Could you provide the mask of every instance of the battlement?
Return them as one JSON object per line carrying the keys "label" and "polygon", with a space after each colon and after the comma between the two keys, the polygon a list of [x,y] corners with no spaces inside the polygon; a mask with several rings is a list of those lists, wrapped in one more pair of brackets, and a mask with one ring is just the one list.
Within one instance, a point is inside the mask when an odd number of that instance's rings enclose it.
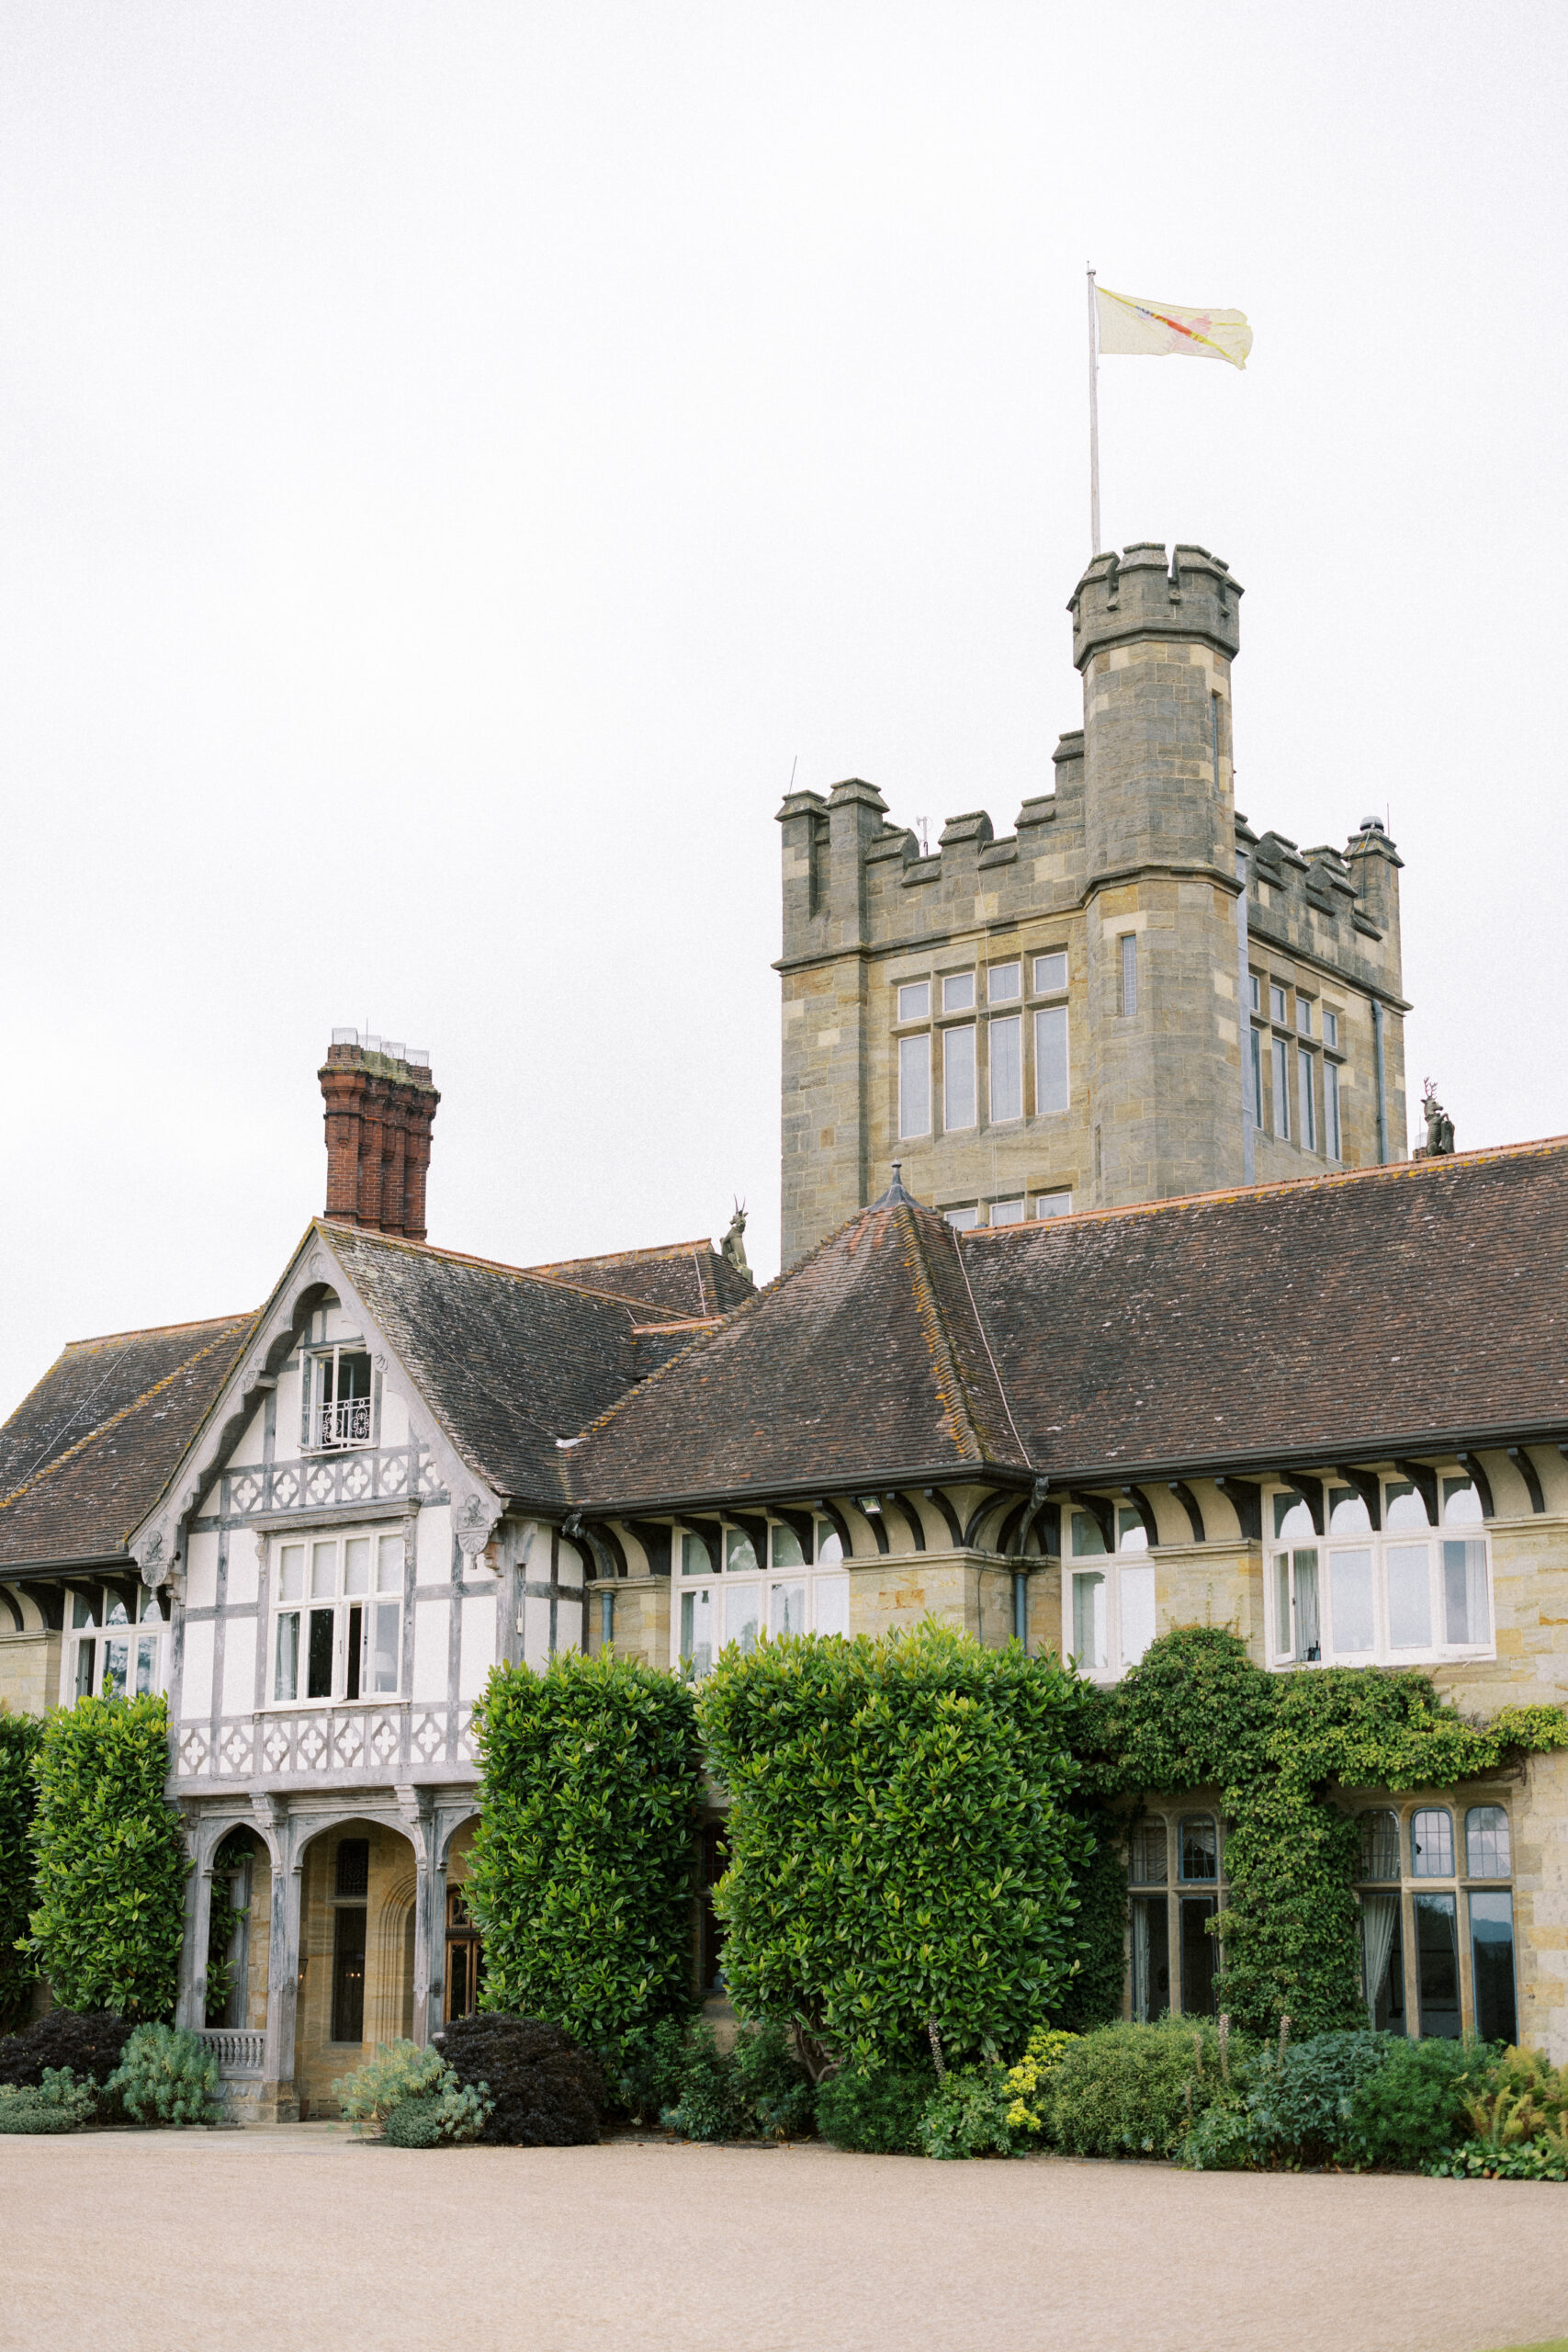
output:
{"label": "battlement", "polygon": [[1198,545],[1178,544],[1168,560],[1164,543],[1141,542],[1095,558],[1080,580],[1067,606],[1073,621],[1073,660],[1081,672],[1096,651],[1140,639],[1204,642],[1229,661],[1239,650],[1239,601],[1243,592],[1224,561]]}

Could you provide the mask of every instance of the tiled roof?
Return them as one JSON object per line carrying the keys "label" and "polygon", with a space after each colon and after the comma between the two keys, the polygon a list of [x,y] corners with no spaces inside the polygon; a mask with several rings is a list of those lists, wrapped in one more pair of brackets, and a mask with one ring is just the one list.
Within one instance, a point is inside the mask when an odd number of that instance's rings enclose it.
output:
{"label": "tiled roof", "polygon": [[654,1317],[650,1307],[565,1280],[558,1270],[520,1270],[322,1220],[318,1228],[468,1464],[500,1492],[558,1506],[565,1498],[563,1465],[569,1457],[556,1441],[573,1437],[624,1393],[651,1356],[657,1362],[673,1336],[664,1333],[639,1347],[635,1331]]}
{"label": "tiled roof", "polygon": [[864,1472],[943,1466],[955,1473],[987,1461],[1021,1466],[1022,1457],[971,1305],[953,1229],[931,1211],[897,1206],[862,1214],[706,1338],[697,1340],[604,1417],[570,1457],[573,1495],[646,1505],[661,1498],[773,1491],[807,1482],[853,1485]]}
{"label": "tiled roof", "polygon": [[1568,1139],[970,1234],[963,1251],[982,1317],[1032,1458],[1044,1473],[1182,1464],[1190,1467],[1275,1453],[1389,1453],[1458,1437],[1568,1426]]}
{"label": "tiled roof", "polygon": [[658,1308],[668,1316],[705,1317],[739,1306],[755,1295],[752,1284],[705,1239],[538,1266],[525,1270],[542,1277],[615,1294]]}
{"label": "tiled roof", "polygon": [[574,1496],[601,1510],[874,1481],[969,1461],[1084,1480],[1350,1453],[1373,1458],[1452,1441],[1568,1427],[1568,1139],[957,1235],[931,1213],[900,1205],[869,1210],[608,1413],[570,1457]]}
{"label": "tiled roof", "polygon": [[129,1533],[155,1500],[228,1374],[254,1318],[247,1315],[72,1342],[0,1430],[0,1567],[101,1557],[121,1551]]}

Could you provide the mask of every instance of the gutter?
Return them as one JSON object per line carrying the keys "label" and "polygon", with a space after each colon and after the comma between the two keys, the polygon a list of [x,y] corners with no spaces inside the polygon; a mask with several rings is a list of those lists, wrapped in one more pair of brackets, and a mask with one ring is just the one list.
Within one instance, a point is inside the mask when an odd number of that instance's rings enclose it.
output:
{"label": "gutter", "polygon": [[1345,1464],[1371,1464],[1404,1456],[1454,1457],[1464,1452],[1506,1451],[1510,1444],[1543,1444],[1568,1449],[1568,1420],[1558,1419],[1381,1435],[1374,1442],[1348,1443],[1329,1436],[1306,1444],[1247,1448],[1215,1456],[1098,1462],[1036,1472],[986,1462],[863,1471],[850,1476],[835,1469],[813,1480],[599,1499],[581,1498],[572,1507],[586,1518],[604,1520],[694,1510],[763,1509],[772,1501],[798,1501],[830,1496],[880,1495],[901,1488],[981,1483],[1026,1493],[1038,1483],[1058,1497],[1073,1487],[1105,1488],[1184,1477],[1209,1478]]}

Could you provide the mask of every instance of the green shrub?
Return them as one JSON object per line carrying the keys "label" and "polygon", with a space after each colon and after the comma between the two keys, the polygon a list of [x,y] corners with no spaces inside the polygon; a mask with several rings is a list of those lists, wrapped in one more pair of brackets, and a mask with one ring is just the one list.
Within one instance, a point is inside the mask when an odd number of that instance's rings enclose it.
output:
{"label": "green shrub", "polygon": [[1441,2039],[1391,2041],[1386,2064],[1358,2088],[1343,2142],[1347,2159],[1359,2165],[1416,2171],[1471,2134],[1465,2100],[1483,2087],[1492,2053],[1480,2044]]}
{"label": "green shrub", "polygon": [[47,2069],[37,2086],[0,2086],[0,2134],[62,2133],[85,2128],[96,2120],[99,2103],[97,2087],[90,2082],[78,2083],[69,2069]]}
{"label": "green shrub", "polygon": [[37,1758],[39,1800],[30,1833],[36,1857],[36,1906],[31,1915],[32,1951],[62,2006],[74,2010],[107,2009],[133,2018],[162,2019],[174,2009],[184,1930],[184,1890],[188,1870],[177,1814],[162,1793],[169,1765],[167,1713],[162,1696],[120,1700],[84,1699],[47,1718]]}
{"label": "green shrub", "polygon": [[1568,2140],[1560,2134],[1495,2148],[1481,2141],[1471,2141],[1450,2149],[1421,2168],[1430,2176],[1457,2178],[1473,2177],[1540,2180],[1556,2182],[1568,2181]]}
{"label": "green shrub", "polygon": [[42,1725],[36,1719],[15,1713],[0,1702],[0,2030],[20,2014],[37,1973],[27,1941],[29,1912],[34,1898],[33,1853],[28,1835],[38,1796],[33,1767],[42,1736]]}
{"label": "green shrub", "polygon": [[790,2020],[862,2074],[924,2052],[933,2023],[950,2060],[978,2057],[987,2038],[1016,2045],[1066,1986],[1077,1951],[1072,1870],[1083,1858],[1086,1833],[1066,1807],[1077,1770],[1066,1745],[1077,1712],[1071,1681],[1055,1660],[1028,1659],[1016,1646],[988,1652],[969,1637],[932,1624],[873,1639],[763,1639],[749,1656],[731,1646],[698,1690],[698,1712],[713,1764],[730,1792],[729,1865],[714,1899],[728,1929],[724,1973],[741,2015]]}
{"label": "green shrub", "polygon": [[1235,2097],[1223,2097],[1201,2111],[1190,2132],[1182,2138],[1175,2160],[1185,2167],[1196,2170],[1240,2170],[1257,2167],[1265,2153],[1260,2145],[1256,2116],[1244,2101]]}
{"label": "green shrub", "polygon": [[719,2051],[712,2027],[700,2021],[691,2030],[684,2054],[678,2103],[663,2111],[660,2120],[666,2128],[699,2143],[739,2140],[746,2135],[747,2110],[732,2054]]}
{"label": "green shrub", "polygon": [[141,2123],[182,2126],[215,2121],[221,2111],[218,2104],[219,2073],[216,2056],[196,2034],[155,2022],[138,2025],[127,2042],[120,2065],[105,2085],[106,2093],[118,2098],[128,2114]]}
{"label": "green shrub", "polygon": [[1102,2156],[1133,2155],[1171,2156],[1204,2109],[1228,2094],[1219,2068],[1219,2038],[1213,2021],[1180,2018],[1154,2025],[1123,2024],[1101,2028],[1075,2041],[1064,2053],[1051,2081],[1049,2130],[1053,2139],[1068,2154]]}
{"label": "green shrub", "polygon": [[1126,1857],[1121,1847],[1126,1823],[1104,1808],[1075,1803],[1072,1810],[1082,1824],[1086,1845],[1092,1839],[1093,1850],[1076,1866],[1074,1887],[1079,1906],[1075,1923],[1077,1951],[1075,1970],[1050,2010],[1052,2026],[1078,2035],[1121,2018],[1127,1968],[1128,1887]]}
{"label": "green shrub", "polygon": [[1320,2033],[1287,2046],[1282,2058],[1273,2045],[1265,2046],[1256,2063],[1247,2094],[1255,2145],[1262,2159],[1312,2165],[1346,2158],[1352,2148],[1352,2120],[1359,2094],[1385,2065],[1394,2043],[1389,2036],[1366,2030]]}
{"label": "green shrub", "polygon": [[595,2046],[691,2008],[691,1897],[702,1764],[690,1689],[674,1678],[628,1660],[559,1653],[542,1675],[521,1666],[494,1671],[474,1718],[483,1772],[480,1823],[470,1860],[467,1894],[485,1934],[485,2007],[553,2021],[580,2041]]}
{"label": "green shrub", "polygon": [[[357,2135],[365,2125],[381,2123],[385,2139],[398,2146],[432,2146],[439,2141],[465,2142],[479,2139],[491,2108],[487,2085],[465,2086],[439,2050],[401,2040],[378,2046],[372,2060],[332,2086],[342,2117],[351,2121]],[[421,2138],[426,2120],[431,2122],[430,2136]]]}
{"label": "green shrub", "polygon": [[1049,2121],[1051,2088],[1055,2074],[1070,2046],[1078,2037],[1069,2031],[1053,2029],[1038,2029],[1030,2036],[1022,2059],[1007,2073],[1007,2088],[1010,2101],[1008,2121],[1011,2132],[1038,2136],[1046,2131]]}
{"label": "green shrub", "polygon": [[679,2018],[669,2017],[626,2032],[613,2042],[603,2043],[596,2052],[605,2077],[610,2106],[637,2125],[657,2124],[663,2110],[679,2102],[688,2030]]}
{"label": "green shrub", "polygon": [[445,2086],[450,2072],[439,2050],[401,2039],[378,2046],[372,2058],[347,2076],[333,2082],[332,2088],[342,2117],[352,2123],[356,2134],[367,2125],[383,2124],[400,2104],[417,2098],[436,2097]]}
{"label": "green shrub", "polygon": [[388,2144],[401,2148],[431,2148],[442,2143],[442,2100],[438,2097],[421,2095],[400,2099],[388,2113],[383,2135]]}
{"label": "green shrub", "polygon": [[785,2139],[810,2132],[815,2118],[816,2092],[808,2075],[797,2059],[785,2029],[775,2021],[757,2027],[742,2027],[737,2037],[732,2054],[735,2077],[750,2129],[764,2139]]}
{"label": "green shrub", "polygon": [[1013,2151],[1009,2115],[1014,2103],[1006,2067],[987,2063],[978,2067],[949,2071],[928,2098],[919,2127],[919,2144],[924,2154],[934,2159],[970,2158],[988,2154],[1009,2154]]}
{"label": "green shrub", "polygon": [[919,2154],[920,2132],[928,2102],[937,2084],[932,2070],[888,2067],[868,2074],[846,2070],[818,2086],[816,2100],[818,2128],[822,2137],[840,2148],[869,2154]]}

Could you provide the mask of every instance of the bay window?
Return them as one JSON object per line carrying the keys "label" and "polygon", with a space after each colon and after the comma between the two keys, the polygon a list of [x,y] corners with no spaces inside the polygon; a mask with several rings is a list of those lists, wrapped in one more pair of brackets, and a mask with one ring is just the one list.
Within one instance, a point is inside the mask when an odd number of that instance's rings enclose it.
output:
{"label": "bay window", "polygon": [[[1359,1814],[1359,1900],[1360,1904],[1364,1991],[1371,2027],[1400,2034],[1409,2031],[1405,1958],[1408,1950],[1416,2032],[1455,2040],[1467,2033],[1511,2042],[1517,2039],[1509,1816],[1504,1804],[1474,1804],[1465,1811],[1461,1843],[1450,1807],[1416,1802],[1407,1806],[1404,1825],[1393,1806],[1376,1806]],[[1467,1928],[1470,1945],[1469,1987],[1461,1964],[1461,1930]]]}
{"label": "bay window", "polygon": [[1138,1511],[1122,1507],[1113,1523],[1120,1553],[1115,1562],[1101,1567],[1080,1567],[1077,1561],[1105,1556],[1104,1536],[1096,1519],[1087,1511],[1073,1512],[1071,1531],[1073,1564],[1065,1579],[1064,1645],[1086,1675],[1111,1679],[1138,1663],[1154,1639],[1156,1628],[1156,1572],[1152,1564],[1121,1556],[1147,1552],[1147,1536]]}
{"label": "bay window", "polygon": [[672,1664],[693,1681],[710,1672],[722,1649],[734,1644],[749,1655],[764,1631],[773,1639],[807,1634],[849,1634],[849,1580],[840,1537],[829,1521],[814,1519],[806,1536],[794,1525],[769,1521],[764,1528],[725,1525],[716,1536],[690,1530],[674,1531],[671,1563],[675,1577]]}
{"label": "bay window", "polygon": [[400,1684],[404,1540],[400,1531],[394,1534],[325,1534],[278,1545],[272,1650],[274,1703],[354,1702],[397,1695]]}
{"label": "bay window", "polygon": [[107,1698],[153,1695],[163,1688],[164,1627],[156,1596],[137,1584],[129,1599],[120,1589],[96,1586],[69,1594],[69,1699],[94,1696]]}
{"label": "bay window", "polygon": [[1134,2021],[1152,2022],[1178,2008],[1182,2015],[1213,2015],[1218,2005],[1216,1980],[1220,1951],[1211,1927],[1222,1901],[1220,1825],[1213,1814],[1193,1812],[1178,1816],[1146,1815],[1134,1826],[1129,1838],[1131,1954],[1130,2008]]}
{"label": "bay window", "polygon": [[1480,1504],[1470,1480],[1444,1481],[1444,1529],[1429,1527],[1425,1503],[1409,1481],[1385,1481],[1382,1530],[1374,1532],[1366,1500],[1350,1487],[1325,1488],[1325,1535],[1318,1534],[1307,1500],[1292,1489],[1269,1498],[1270,1530],[1266,1583],[1271,1661],[1277,1665],[1331,1662],[1393,1664],[1491,1649],[1493,1640],[1487,1540],[1483,1532],[1457,1532],[1462,1525],[1480,1525]]}

